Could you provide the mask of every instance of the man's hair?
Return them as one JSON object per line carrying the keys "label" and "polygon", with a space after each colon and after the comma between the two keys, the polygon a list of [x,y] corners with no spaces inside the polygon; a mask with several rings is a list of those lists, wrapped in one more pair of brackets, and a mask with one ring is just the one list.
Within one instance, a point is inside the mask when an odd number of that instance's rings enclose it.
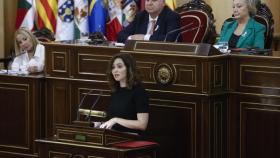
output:
{"label": "man's hair", "polygon": [[17,41],[17,35],[21,34],[25,36],[30,39],[33,45],[33,54],[34,54],[36,47],[39,42],[38,40],[28,28],[22,27],[20,28],[15,32],[14,39],[15,54],[17,55],[21,53],[20,47]]}
{"label": "man's hair", "polygon": [[141,83],[140,75],[136,67],[136,62],[132,56],[130,55],[132,54],[124,53],[120,53],[115,55],[111,58],[111,59],[108,66],[107,73],[107,74],[109,85],[112,91],[114,92],[120,87],[120,83],[114,79],[113,75],[112,74],[112,70],[114,61],[119,58],[120,59],[123,61],[125,66],[126,66],[127,72],[126,77],[127,75],[127,86],[126,88],[130,89],[134,88],[132,87]]}

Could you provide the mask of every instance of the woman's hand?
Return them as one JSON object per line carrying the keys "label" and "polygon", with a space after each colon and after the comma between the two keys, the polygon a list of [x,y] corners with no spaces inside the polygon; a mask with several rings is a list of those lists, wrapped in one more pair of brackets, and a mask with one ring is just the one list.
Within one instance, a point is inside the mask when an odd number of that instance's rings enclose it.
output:
{"label": "woman's hand", "polygon": [[38,71],[38,67],[36,66],[29,66],[27,70],[28,71],[31,73],[39,72]]}
{"label": "woman's hand", "polygon": [[117,123],[117,118],[113,118],[104,123],[100,125],[100,128],[111,129],[113,126],[114,125]]}

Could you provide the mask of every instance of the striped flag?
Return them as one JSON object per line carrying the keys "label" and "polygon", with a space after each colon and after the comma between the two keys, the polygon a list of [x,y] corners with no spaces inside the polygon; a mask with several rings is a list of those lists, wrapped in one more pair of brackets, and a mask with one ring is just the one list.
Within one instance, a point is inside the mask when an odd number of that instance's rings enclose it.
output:
{"label": "striped flag", "polygon": [[101,32],[105,33],[106,22],[107,16],[106,0],[90,0],[89,7],[89,32],[92,33],[97,32]]}
{"label": "striped flag", "polygon": [[56,41],[69,40],[73,40],[74,38],[74,1],[72,0],[59,0],[58,3],[58,10],[57,27],[55,37],[56,37]]}
{"label": "striped flag", "polygon": [[176,8],[176,0],[165,0],[166,5],[169,6],[170,9],[175,10]]}
{"label": "striped flag", "polygon": [[56,24],[57,10],[58,12],[57,5],[57,0],[36,0],[36,4],[38,15],[38,19],[37,24],[39,29],[41,29],[45,27],[47,28],[54,33],[55,33],[56,29]]}
{"label": "striped flag", "polygon": [[81,37],[81,35],[85,36],[88,35],[89,30],[88,17],[88,0],[74,0],[74,8],[75,6],[74,12],[75,30],[75,39],[77,39]]}
{"label": "striped flag", "polygon": [[25,27],[31,30],[33,29],[35,20],[36,8],[35,0],[18,0],[17,14],[16,25],[16,29],[20,28],[21,27]]}

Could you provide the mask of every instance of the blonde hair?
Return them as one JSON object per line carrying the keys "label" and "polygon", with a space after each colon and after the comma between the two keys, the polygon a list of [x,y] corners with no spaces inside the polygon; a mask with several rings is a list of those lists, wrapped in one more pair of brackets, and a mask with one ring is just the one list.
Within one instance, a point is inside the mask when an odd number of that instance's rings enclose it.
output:
{"label": "blonde hair", "polygon": [[249,12],[250,16],[252,16],[256,15],[257,10],[256,5],[258,4],[259,0],[245,0],[245,2],[247,5]]}
{"label": "blonde hair", "polygon": [[36,47],[39,42],[38,40],[28,28],[22,27],[20,28],[15,32],[14,37],[14,38],[15,54],[17,55],[21,53],[20,47],[17,41],[17,37],[20,33],[21,34],[25,36],[30,39],[31,39],[33,46],[33,52],[32,52],[34,55],[35,49]]}

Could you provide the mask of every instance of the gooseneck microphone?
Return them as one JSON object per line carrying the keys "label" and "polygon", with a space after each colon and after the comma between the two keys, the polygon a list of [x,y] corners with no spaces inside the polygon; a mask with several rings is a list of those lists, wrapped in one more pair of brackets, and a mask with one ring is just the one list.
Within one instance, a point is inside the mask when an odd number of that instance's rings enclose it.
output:
{"label": "gooseneck microphone", "polygon": [[80,102],[78,106],[77,112],[77,116],[76,120],[79,121],[80,119],[80,115],[79,111],[86,97],[94,91],[94,89],[92,89],[84,95]]}
{"label": "gooseneck microphone", "polygon": [[94,108],[99,100],[100,100],[101,96],[103,93],[101,90],[99,94],[93,103],[90,109],[89,113],[87,117],[87,118],[90,123],[91,119],[90,120],[91,117],[91,113]]}
{"label": "gooseneck microphone", "polygon": [[181,30],[186,28],[187,27],[192,25],[193,23],[194,22],[190,23],[189,24],[176,29],[169,31],[166,35],[164,39],[164,42],[166,42],[168,36],[173,33]]}
{"label": "gooseneck microphone", "polygon": [[177,42],[180,35],[184,33],[192,31],[198,29],[202,27],[202,26],[203,25],[199,26],[187,29],[179,33],[176,37],[175,43],[176,42]]}

